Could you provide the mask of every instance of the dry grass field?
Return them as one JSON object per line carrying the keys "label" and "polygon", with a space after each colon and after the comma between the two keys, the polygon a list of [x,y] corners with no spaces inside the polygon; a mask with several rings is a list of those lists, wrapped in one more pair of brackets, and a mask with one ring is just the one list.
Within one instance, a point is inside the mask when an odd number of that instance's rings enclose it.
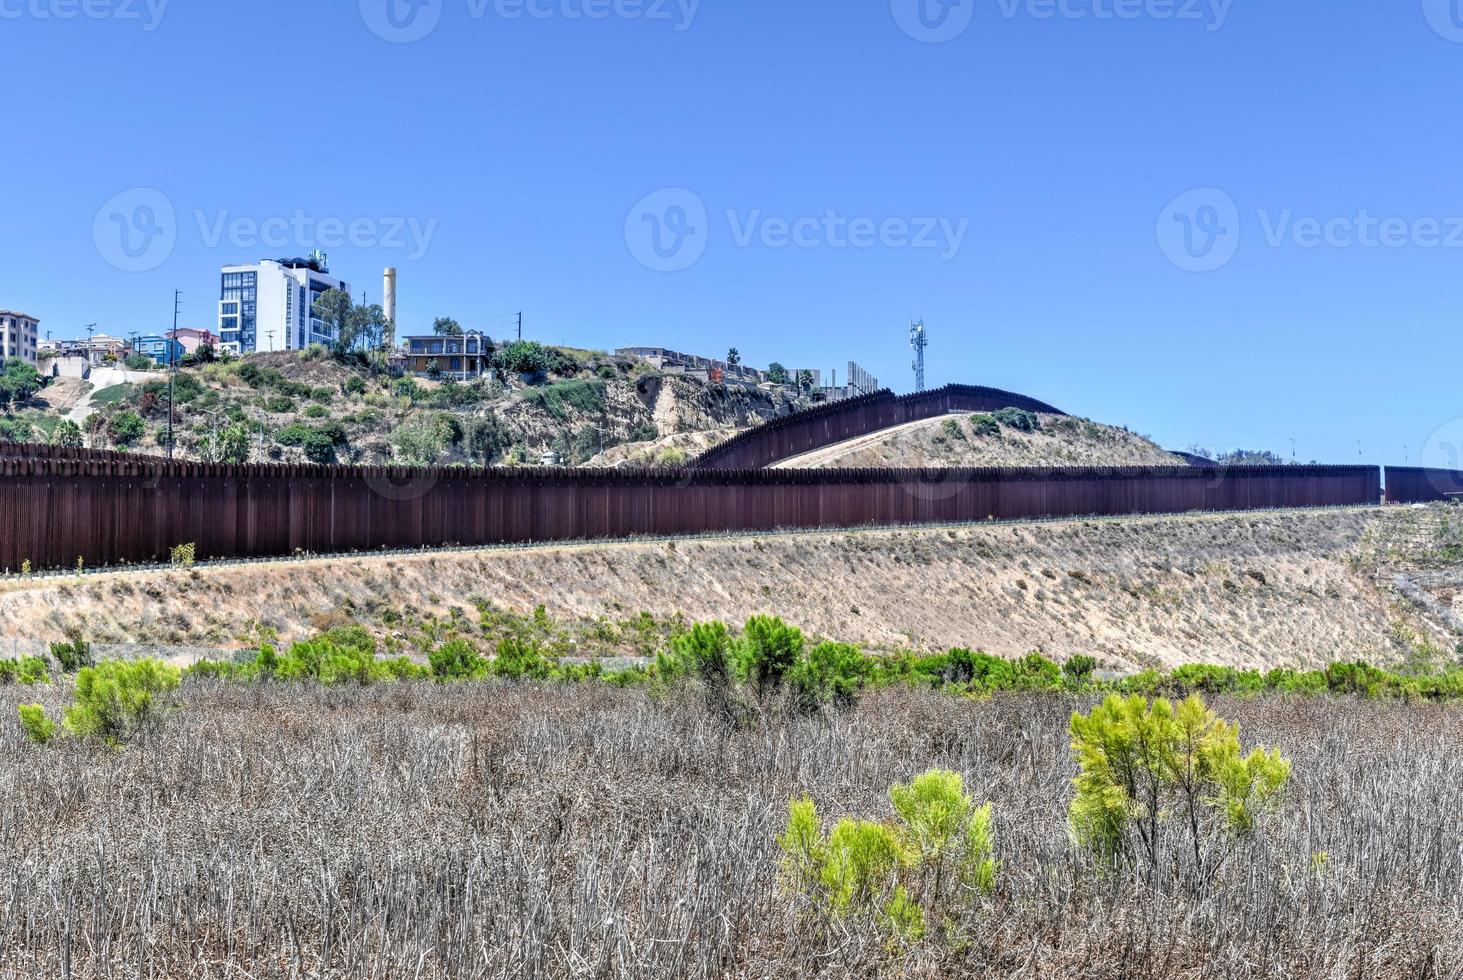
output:
{"label": "dry grass field", "polygon": [[1453,648],[1452,629],[1396,593],[1390,569],[1416,561],[1436,534],[1414,511],[1374,509],[1070,521],[948,529],[909,529],[575,545],[311,561],[27,581],[12,579],[0,585],[0,637],[31,641],[59,640],[72,627],[94,642],[214,647],[245,645],[262,622],[285,639],[300,639],[341,617],[363,623],[385,638],[392,613],[447,615],[454,607],[472,615],[474,595],[521,615],[543,604],[554,619],[586,630],[598,621],[649,612],[660,619],[744,621],[756,613],[774,613],[812,634],[860,644],[869,650],[976,648],[1007,657],[1039,650],[1058,660],[1083,652],[1116,669],[1203,661],[1238,666],[1306,666],[1361,657],[1382,664],[1402,658],[1414,642]]}
{"label": "dry grass field", "polygon": [[[774,714],[741,731],[722,727],[691,693],[489,683],[326,688],[185,682],[178,711],[153,735],[118,750],[72,742],[30,747],[17,726],[15,688],[0,688],[0,976],[48,978],[501,977],[530,978],[892,977],[1131,978],[1456,978],[1463,969],[1463,721],[1456,708],[1344,700],[1218,700],[1213,706],[1240,725],[1245,744],[1276,744],[1294,763],[1290,787],[1276,814],[1239,845],[1212,884],[1197,890],[1169,880],[1098,869],[1069,842],[1065,820],[1075,772],[1065,726],[1084,696],[1011,696],[980,702],[899,688],[873,693],[853,712],[793,719]],[[977,801],[992,801],[999,873],[995,889],[926,939],[907,944],[858,919],[823,923],[785,887],[776,842],[792,799],[810,794],[826,812],[890,816],[888,786],[937,765],[961,773]],[[59,687],[25,692],[55,705],[65,694]]]}

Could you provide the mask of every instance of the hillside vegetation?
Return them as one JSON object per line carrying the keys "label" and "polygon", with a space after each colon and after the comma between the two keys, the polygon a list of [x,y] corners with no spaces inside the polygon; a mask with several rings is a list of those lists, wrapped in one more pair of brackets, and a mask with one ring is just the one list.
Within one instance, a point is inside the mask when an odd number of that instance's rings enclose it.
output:
{"label": "hillside vegetation", "polygon": [[[545,453],[570,466],[615,451],[613,459],[673,464],[711,440],[701,433],[731,433],[799,407],[789,396],[752,387],[705,384],[682,376],[659,374],[642,360],[527,344],[520,362],[547,366],[532,384],[506,367],[489,380],[468,383],[397,376],[362,356],[333,357],[322,348],[185,364],[174,379],[176,455],[200,461],[440,464],[538,464]],[[130,372],[130,380],[100,388],[81,381],[58,378],[0,418],[0,436],[19,441],[41,441],[152,453],[167,450],[169,384],[166,372]]]}
{"label": "hillside vegetation", "polygon": [[964,414],[921,420],[821,449],[775,464],[779,468],[1050,466],[1128,466],[1181,465],[1182,461],[1142,436],[1123,429],[1071,417],[1009,410],[999,412]]}

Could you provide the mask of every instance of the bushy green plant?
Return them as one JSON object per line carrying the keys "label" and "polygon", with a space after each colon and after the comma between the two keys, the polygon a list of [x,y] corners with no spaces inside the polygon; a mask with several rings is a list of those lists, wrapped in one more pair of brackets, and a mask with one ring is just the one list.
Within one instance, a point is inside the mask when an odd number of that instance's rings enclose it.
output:
{"label": "bushy green plant", "polygon": [[739,647],[740,674],[751,682],[759,696],[764,696],[778,689],[803,652],[805,640],[801,631],[784,623],[780,618],[769,616],[755,616],[749,620],[744,628]]}
{"label": "bushy green plant", "polygon": [[50,683],[47,661],[43,657],[23,656],[18,658],[0,660],[0,685],[16,683],[27,686]]}
{"label": "bushy green plant", "polygon": [[81,670],[77,677],[74,704],[65,711],[63,723],[67,731],[81,738],[93,738],[112,743],[122,742],[153,726],[169,707],[168,697],[180,684],[180,671],[154,658],[134,661],[109,660]]}
{"label": "bushy green plant", "polygon": [[969,420],[975,433],[979,437],[999,437],[1001,433],[1000,423],[990,414],[982,413],[977,413],[970,416]]}
{"label": "bushy green plant", "polygon": [[1079,769],[1069,820],[1074,839],[1108,865],[1143,865],[1157,871],[1166,853],[1165,837],[1173,832],[1188,840],[1186,850],[1192,857],[1190,874],[1203,881],[1217,868],[1232,836],[1253,832],[1258,818],[1277,798],[1288,780],[1291,765],[1277,751],[1257,750],[1242,756],[1237,728],[1214,715],[1195,694],[1176,707],[1168,701],[1112,695],[1086,715],[1074,714],[1071,723],[1072,747]]}
{"label": "bushy green plant", "polygon": [[42,745],[48,744],[54,739],[56,731],[55,722],[47,716],[42,706],[38,704],[20,704],[18,708],[19,717],[24,732],[28,740],[35,744]]}
{"label": "bushy green plant", "polygon": [[864,915],[896,936],[913,941],[925,935],[927,921],[950,921],[954,913],[995,888],[998,874],[990,805],[976,807],[957,773],[934,769],[890,790],[890,799],[899,820],[890,824],[844,817],[826,834],[813,801],[805,799],[790,803],[788,826],[779,839],[785,877],[795,892],[806,898],[817,915],[835,920]]}
{"label": "bushy green plant", "polygon": [[517,638],[505,638],[498,643],[495,657],[492,662],[492,672],[498,676],[516,680],[528,679],[537,680],[547,679],[552,674],[553,666],[543,655],[537,646]]}
{"label": "bushy green plant", "polygon": [[1015,408],[1006,408],[992,414],[992,418],[1000,424],[1027,433],[1038,431],[1041,427],[1040,419],[1035,413]]}
{"label": "bushy green plant", "polygon": [[429,659],[432,675],[440,681],[464,680],[483,676],[488,670],[488,662],[481,656],[473,645],[462,639],[454,639],[442,644],[429,654]]}
{"label": "bushy green plant", "polygon": [[547,371],[549,367],[549,356],[547,350],[539,343],[532,341],[514,341],[505,346],[496,356],[497,365],[505,372],[517,374],[534,374]]}
{"label": "bushy green plant", "polygon": [[57,663],[63,673],[71,674],[92,665],[94,661],[90,644],[78,632],[71,632],[65,642],[54,642],[50,644],[50,655]]}
{"label": "bushy green plant", "polygon": [[805,710],[814,710],[824,704],[844,709],[855,705],[872,672],[872,662],[857,647],[824,641],[812,647],[798,660],[789,672],[789,682],[797,697],[798,706]]}
{"label": "bushy green plant", "polygon": [[1070,686],[1079,687],[1086,685],[1091,679],[1097,667],[1096,659],[1087,655],[1078,654],[1071,657],[1062,665],[1062,675]]}

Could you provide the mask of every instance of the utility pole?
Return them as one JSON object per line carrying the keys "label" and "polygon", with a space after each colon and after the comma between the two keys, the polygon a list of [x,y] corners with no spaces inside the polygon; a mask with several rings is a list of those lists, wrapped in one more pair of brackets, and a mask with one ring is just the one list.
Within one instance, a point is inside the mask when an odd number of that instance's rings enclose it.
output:
{"label": "utility pole", "polygon": [[523,315],[521,311],[517,315],[517,338],[520,342],[523,336],[522,331],[522,327]]}
{"label": "utility pole", "polygon": [[911,322],[910,331],[910,344],[917,354],[913,366],[916,383],[916,394],[926,391],[925,352],[928,346],[928,340],[924,322],[922,318]]}
{"label": "utility pole", "polygon": [[[168,342],[166,346],[169,368],[168,419],[168,457],[173,459],[174,451],[175,381],[177,365],[172,342]],[[181,290],[175,290],[175,299],[172,336],[176,335],[178,322]]]}

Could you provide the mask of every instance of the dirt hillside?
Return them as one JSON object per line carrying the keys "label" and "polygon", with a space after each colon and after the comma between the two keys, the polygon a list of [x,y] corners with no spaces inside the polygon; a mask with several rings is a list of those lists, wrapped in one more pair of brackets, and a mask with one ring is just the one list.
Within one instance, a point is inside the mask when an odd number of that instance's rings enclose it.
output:
{"label": "dirt hillside", "polygon": [[[776,463],[781,468],[996,466],[1173,465],[1181,461],[1148,440],[1127,430],[1070,417],[1020,413],[1007,417],[978,413],[917,421]],[[1029,427],[1029,431],[1011,424],[1006,417]]]}
{"label": "dirt hillside", "polygon": [[[1304,665],[1357,657],[1390,662],[1428,649],[1451,651],[1463,632],[1445,614],[1463,589],[1456,553],[1432,548],[1439,532],[1409,512],[1369,510],[1063,522],[950,529],[890,530],[571,546],[285,563],[9,583],[0,586],[0,638],[55,640],[72,626],[98,642],[242,646],[261,624],[296,639],[334,617],[349,616],[385,634],[402,615],[446,614],[455,607],[473,616],[473,596],[521,614],[543,603],[552,617],[584,628],[647,611],[657,617],[741,621],[755,613],[775,613],[816,634],[860,643],[872,649],[974,647],[1009,656],[1039,649],[1054,657],[1090,652],[1114,669],[1202,661],[1254,666]],[[1398,584],[1399,568],[1414,576],[1422,566],[1431,578]],[[1407,588],[1434,602],[1426,609],[1403,593]],[[1425,552],[1437,560],[1418,566],[1407,555]]]}

